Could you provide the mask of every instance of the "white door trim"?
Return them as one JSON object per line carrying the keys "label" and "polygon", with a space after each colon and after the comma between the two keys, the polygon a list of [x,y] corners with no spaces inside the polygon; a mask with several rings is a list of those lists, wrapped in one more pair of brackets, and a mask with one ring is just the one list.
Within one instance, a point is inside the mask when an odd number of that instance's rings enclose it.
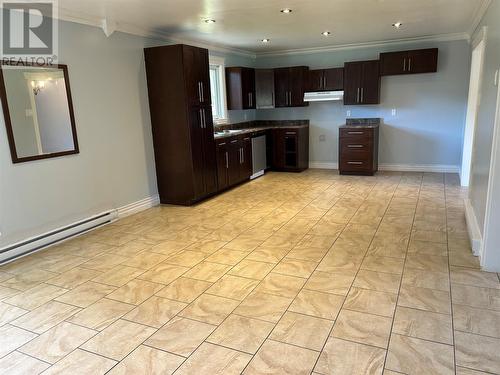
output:
{"label": "white door trim", "polygon": [[482,82],[484,61],[487,33],[487,26],[481,28],[472,41],[471,60],[471,67],[469,88],[467,109],[463,137],[463,142],[462,159],[460,175],[461,185],[465,187],[469,186],[472,160],[474,149],[474,138],[481,98],[481,86]]}
{"label": "white door trim", "polygon": [[489,176],[486,205],[483,244],[480,255],[482,268],[487,271],[500,272],[500,234],[497,232],[500,224],[500,194],[497,193],[500,191],[500,84],[497,83],[498,88],[497,95],[497,103],[492,144],[491,158]]}

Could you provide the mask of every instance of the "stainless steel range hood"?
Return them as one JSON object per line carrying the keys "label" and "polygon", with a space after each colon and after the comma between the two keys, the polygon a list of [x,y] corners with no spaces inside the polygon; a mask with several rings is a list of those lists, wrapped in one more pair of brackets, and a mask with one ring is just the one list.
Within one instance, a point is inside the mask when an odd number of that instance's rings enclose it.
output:
{"label": "stainless steel range hood", "polygon": [[345,91],[327,91],[323,92],[306,92],[304,95],[304,100],[305,102],[326,101],[339,101],[343,100],[344,92]]}

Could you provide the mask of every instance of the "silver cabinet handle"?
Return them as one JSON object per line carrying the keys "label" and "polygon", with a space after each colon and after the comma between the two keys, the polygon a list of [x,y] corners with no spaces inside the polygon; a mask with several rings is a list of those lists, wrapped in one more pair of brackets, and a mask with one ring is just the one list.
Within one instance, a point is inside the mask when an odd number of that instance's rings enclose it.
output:
{"label": "silver cabinet handle", "polygon": [[361,102],[360,101],[360,89],[358,86],[357,93],[357,103]]}
{"label": "silver cabinet handle", "polygon": [[361,131],[360,131],[349,131],[348,134],[351,135],[361,135],[365,133]]}
{"label": "silver cabinet handle", "polygon": [[289,135],[295,135],[298,133],[294,132],[287,132],[284,134]]}
{"label": "silver cabinet handle", "polygon": [[242,165],[245,161],[244,156],[244,150],[245,149],[241,148],[241,155]]}
{"label": "silver cabinet handle", "polygon": [[408,60],[408,71],[410,71],[411,73],[411,68],[412,60],[410,57]]}
{"label": "silver cabinet handle", "polygon": [[204,86],[203,82],[200,82],[201,90],[201,102],[204,102]]}
{"label": "silver cabinet handle", "polygon": [[250,103],[251,108],[253,105],[253,93],[250,93],[250,100],[251,98]]}
{"label": "silver cabinet handle", "polygon": [[327,85],[327,77],[325,76],[323,80],[324,80],[323,89],[326,89]]}
{"label": "silver cabinet handle", "polygon": [[323,77],[319,77],[319,84],[320,90],[322,88],[323,84]]}
{"label": "silver cabinet handle", "polygon": [[362,145],[349,145],[346,147],[351,148],[364,148],[364,146]]}
{"label": "silver cabinet handle", "polygon": [[403,67],[403,71],[406,71],[406,58],[404,58]]}
{"label": "silver cabinet handle", "polygon": [[204,128],[203,123],[203,114],[202,109],[199,109],[200,123],[200,127],[203,129]]}
{"label": "silver cabinet handle", "polygon": [[360,165],[364,164],[363,162],[349,161],[348,160],[347,164],[354,165]]}
{"label": "silver cabinet handle", "polygon": [[219,143],[218,145],[219,147],[222,146],[226,145],[226,144],[224,141],[223,143]]}
{"label": "silver cabinet handle", "polygon": [[202,102],[202,95],[201,82],[198,82],[198,89],[199,101]]}
{"label": "silver cabinet handle", "polygon": [[362,87],[361,90],[361,103],[365,102],[364,101],[364,87]]}
{"label": "silver cabinet handle", "polygon": [[233,144],[238,142],[238,140],[232,140],[231,143]]}
{"label": "silver cabinet handle", "polygon": [[228,153],[226,150],[225,154],[226,168],[227,169],[229,168],[228,157]]}
{"label": "silver cabinet handle", "polygon": [[271,103],[274,108],[275,105],[274,96],[274,92],[272,93],[271,94]]}

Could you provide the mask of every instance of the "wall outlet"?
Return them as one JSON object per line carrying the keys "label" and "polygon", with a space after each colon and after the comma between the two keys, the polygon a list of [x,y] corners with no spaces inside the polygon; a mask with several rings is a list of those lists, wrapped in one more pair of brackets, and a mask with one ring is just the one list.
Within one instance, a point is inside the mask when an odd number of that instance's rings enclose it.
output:
{"label": "wall outlet", "polygon": [[396,109],[392,109],[391,114],[393,115],[391,116],[396,116],[397,112]]}
{"label": "wall outlet", "polygon": [[351,117],[351,111],[349,110],[347,110],[346,116],[349,117]]}
{"label": "wall outlet", "polygon": [[321,142],[325,142],[326,140],[326,136],[324,135],[320,135],[319,137],[319,141]]}
{"label": "wall outlet", "polygon": [[25,112],[26,117],[32,117],[33,115],[33,110],[31,109],[26,109]]}

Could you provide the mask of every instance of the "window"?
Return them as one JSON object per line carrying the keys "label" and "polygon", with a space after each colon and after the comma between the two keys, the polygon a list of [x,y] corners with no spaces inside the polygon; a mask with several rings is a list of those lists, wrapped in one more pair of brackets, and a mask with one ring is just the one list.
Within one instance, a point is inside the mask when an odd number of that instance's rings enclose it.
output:
{"label": "window", "polygon": [[225,82],[225,67],[223,58],[214,56],[210,56],[209,60],[211,92],[212,100],[212,105],[213,119],[215,124],[219,124],[227,122],[227,114]]}

